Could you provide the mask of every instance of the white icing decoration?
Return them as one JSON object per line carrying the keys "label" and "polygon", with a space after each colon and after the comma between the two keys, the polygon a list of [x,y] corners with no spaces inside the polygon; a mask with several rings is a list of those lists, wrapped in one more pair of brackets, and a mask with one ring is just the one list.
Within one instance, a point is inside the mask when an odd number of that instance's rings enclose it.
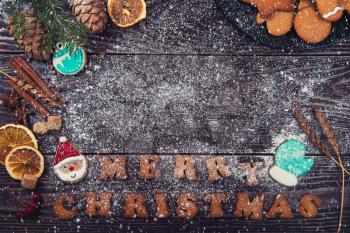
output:
{"label": "white icing decoration", "polygon": [[288,172],[274,165],[270,168],[269,172],[270,176],[278,182],[286,186],[291,187],[296,186],[298,182],[297,177],[291,173]]}
{"label": "white icing decoration", "polygon": [[[67,158],[61,161],[54,166],[54,172],[59,179],[66,183],[76,183],[82,180],[86,176],[88,168],[88,163],[86,158],[82,155],[78,156],[76,156]],[[63,173],[60,169],[62,166],[68,163],[76,161],[78,160],[82,161],[82,164],[80,169],[69,173]]]}
{"label": "white icing decoration", "polygon": [[54,51],[53,58],[53,65],[58,72],[65,75],[74,75],[81,71],[84,68],[86,59],[86,54],[83,48],[77,48],[72,51],[70,49],[70,44],[65,44],[65,45],[58,47],[58,49]]}
{"label": "white icing decoration", "polygon": [[339,11],[342,11],[343,9],[344,8],[337,6],[339,7],[336,7],[331,11],[327,13],[324,14],[323,17],[324,18],[326,19],[334,15]]}

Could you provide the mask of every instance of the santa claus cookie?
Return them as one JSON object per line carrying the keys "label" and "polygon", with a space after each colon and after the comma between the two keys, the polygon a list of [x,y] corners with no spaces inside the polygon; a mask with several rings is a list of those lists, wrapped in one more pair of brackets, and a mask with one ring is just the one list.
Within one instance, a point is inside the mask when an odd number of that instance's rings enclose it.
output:
{"label": "santa claus cookie", "polygon": [[76,150],[68,141],[66,137],[60,137],[58,146],[57,147],[55,156],[54,161],[54,172],[59,179],[66,183],[76,183],[84,179],[87,173],[88,164],[87,159]]}

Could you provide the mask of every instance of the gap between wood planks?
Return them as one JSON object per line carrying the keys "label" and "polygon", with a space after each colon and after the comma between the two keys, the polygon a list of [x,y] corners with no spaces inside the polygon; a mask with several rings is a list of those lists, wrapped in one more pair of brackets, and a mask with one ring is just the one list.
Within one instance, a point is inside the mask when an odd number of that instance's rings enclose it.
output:
{"label": "gap between wood planks", "polygon": [[[267,156],[265,157],[271,156],[271,157],[275,156],[275,154],[269,153],[235,153],[231,154],[225,153],[216,153],[212,152],[208,153],[187,153],[189,152],[165,153],[145,152],[123,152],[114,151],[110,152],[99,153],[91,152],[87,152],[81,153],[88,156],[92,156],[101,155],[101,156],[106,155],[118,155],[118,154],[131,156],[131,155],[135,156],[136,155],[144,155],[148,154],[165,156],[184,155],[190,155],[197,156],[195,155],[201,156],[199,155],[206,156],[233,156],[237,157],[242,156]],[[321,154],[306,154],[306,156],[318,157],[322,157],[327,158],[327,157]],[[54,156],[56,152],[42,152],[46,155],[50,156]],[[350,157],[350,153],[346,153],[341,155],[344,157]]]}
{"label": "gap between wood planks", "polygon": [[[88,51],[88,56],[113,56],[117,55],[120,56],[138,56],[136,55],[145,56],[195,56],[204,57],[209,56],[226,57],[224,56],[231,57],[328,57],[326,58],[333,57],[350,57],[350,52],[336,54],[332,53],[317,53],[319,52],[311,53],[313,52],[298,53],[296,54],[288,52],[282,53],[284,52],[275,52],[277,53],[272,52],[264,53],[248,54],[240,53],[236,54],[230,53],[139,53],[117,52],[111,52],[101,53]],[[13,52],[7,51],[0,51],[0,55],[9,55],[18,56],[25,55],[25,53],[18,51]]]}

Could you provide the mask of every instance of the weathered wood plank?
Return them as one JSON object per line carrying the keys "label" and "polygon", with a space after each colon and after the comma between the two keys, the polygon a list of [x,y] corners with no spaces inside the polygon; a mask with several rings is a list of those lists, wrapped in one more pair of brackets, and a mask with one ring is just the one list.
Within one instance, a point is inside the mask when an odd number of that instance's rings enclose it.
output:
{"label": "weathered wood plank", "polygon": [[[196,156],[197,163],[196,168],[199,179],[198,181],[180,181],[173,178],[172,172],[175,166],[174,159],[171,155],[161,155],[159,166],[162,175],[160,179],[151,181],[141,181],[137,179],[138,171],[138,155],[128,155],[127,167],[129,179],[121,181],[112,180],[102,182],[97,179],[98,169],[90,169],[87,177],[83,182],[73,185],[63,185],[54,175],[50,166],[54,155],[46,155],[46,169],[40,181],[39,191],[45,195],[45,201],[39,215],[33,219],[29,219],[20,224],[13,216],[5,211],[12,202],[8,200],[4,201],[4,196],[0,197],[3,202],[0,211],[0,232],[20,232],[25,229],[29,232],[65,232],[72,231],[89,232],[93,231],[100,232],[162,232],[166,230],[172,232],[228,232],[236,232],[240,231],[255,232],[263,231],[270,232],[335,232],[339,211],[340,170],[327,159],[329,158],[316,156],[314,168],[304,177],[300,178],[300,184],[294,188],[281,187],[268,176],[267,170],[273,161],[273,156],[262,156],[258,157],[224,155],[233,174],[225,179],[213,182],[206,181],[207,171],[202,161],[206,156]],[[199,216],[191,220],[184,220],[172,215],[169,219],[164,220],[151,217],[146,220],[139,219],[131,220],[122,218],[123,208],[123,195],[128,192],[141,192],[148,197],[147,207],[152,217],[155,213],[155,206],[151,196],[156,192],[167,192],[169,209],[173,215],[176,205],[176,197],[181,192],[192,192],[199,195],[198,205],[201,206]],[[235,204],[235,196],[236,192],[249,192],[252,197],[258,193],[265,193],[264,209],[268,210],[275,196],[280,193],[286,196],[295,215],[294,220],[265,220],[261,222],[238,219],[232,216]],[[104,219],[96,217],[90,219],[84,216],[83,212],[85,204],[84,193],[90,191],[97,192],[101,190],[114,193],[112,210],[114,215],[110,218]],[[52,210],[52,195],[67,192],[76,195],[80,212],[80,216],[72,221],[61,221],[54,217]],[[205,194],[218,191],[227,193],[230,198],[228,203],[224,205],[225,217],[218,219],[211,219],[207,217],[207,209],[202,199]],[[259,187],[250,188],[243,185],[243,173],[236,168],[237,162],[247,159],[265,161],[265,168],[257,173],[258,179],[260,183]],[[307,193],[312,193],[321,197],[322,202],[317,219],[305,220],[296,210],[301,196]],[[1,187],[8,187],[25,195],[29,193],[20,189],[19,183],[10,179],[3,167],[0,167],[0,181]],[[350,200],[346,198],[345,207],[343,232],[347,232],[349,226],[347,222],[350,216]],[[87,155],[92,168],[98,168],[97,159],[98,155]],[[346,197],[349,195],[350,179],[347,178]],[[350,158],[344,157],[345,165],[350,166]]]}
{"label": "weathered wood plank", "polygon": [[[148,10],[148,16],[146,21],[134,27],[127,29],[118,29],[114,24],[110,23],[106,31],[101,35],[95,35],[91,36],[92,42],[89,50],[94,53],[102,53],[106,52],[114,54],[206,54],[237,55],[261,55],[286,53],[282,50],[272,49],[257,44],[244,34],[224,17],[214,0],[147,0]],[[0,17],[0,52],[21,52],[7,32],[6,27],[7,16],[2,10]],[[340,42],[326,48],[316,49],[305,53],[291,52],[293,54],[315,54],[324,56],[342,54],[349,54],[350,44],[350,39],[345,39]]]}
{"label": "weathered wood plank", "polygon": [[[46,64],[32,62],[33,66],[56,87],[61,90],[69,103],[61,113],[64,118],[64,126],[60,134],[68,136],[83,152],[104,153],[114,152],[129,153],[147,152],[170,153],[269,153],[274,141],[281,137],[302,134],[293,117],[292,109],[294,105],[299,105],[305,110],[307,115],[311,117],[311,105],[323,107],[345,152],[349,152],[348,136],[350,127],[349,82],[349,57],[330,57],[326,59],[321,57],[270,57],[267,62],[265,57],[252,58],[248,57],[210,56],[187,56],[112,55],[104,57],[91,56],[87,70],[77,77],[64,77],[53,75]],[[59,134],[53,133],[41,138],[43,152],[54,152]],[[10,121],[11,115],[2,108],[1,124]],[[1,67],[5,67],[9,55],[2,55],[0,59]],[[8,88],[1,78],[1,90]],[[317,152],[311,148],[310,153]]]}
{"label": "weathered wood plank", "polygon": [[[122,180],[98,181],[99,169],[98,155],[87,154],[90,166],[88,175],[84,182],[73,185],[65,185],[54,175],[52,165],[55,154],[45,154],[45,169],[44,174],[40,179],[39,191],[45,193],[68,192],[77,192],[97,191],[102,188],[107,191],[113,191],[118,185],[121,188],[117,190],[132,191],[144,191],[151,187],[153,192],[162,190],[172,192],[178,192],[180,187],[184,191],[189,191],[201,193],[211,191],[235,192],[245,190],[255,192],[289,192],[313,189],[327,188],[336,190],[339,186],[341,175],[340,170],[332,160],[323,156],[310,156],[310,158],[314,158],[315,164],[312,170],[306,175],[301,177],[299,183],[295,189],[281,186],[268,176],[268,170],[273,163],[274,155],[268,155],[223,155],[233,175],[218,181],[207,181],[207,168],[204,162],[209,155],[194,154],[196,162],[196,170],[198,181],[184,181],[178,180],[173,177],[173,173],[175,166],[175,154],[161,154],[158,167],[161,172],[161,178],[157,180],[145,181],[138,179],[139,171],[139,154],[128,154],[127,168],[128,180]],[[244,172],[236,167],[239,162],[256,161],[263,162],[264,167],[257,171],[257,175],[260,185],[257,187],[245,187],[244,182]],[[8,187],[15,190],[20,190],[20,183],[10,178],[5,168],[1,165],[0,174],[0,181],[1,187]],[[344,156],[344,162],[347,168],[350,166],[350,156]],[[350,182],[350,176],[345,179]],[[112,153],[107,155],[113,155]]]}

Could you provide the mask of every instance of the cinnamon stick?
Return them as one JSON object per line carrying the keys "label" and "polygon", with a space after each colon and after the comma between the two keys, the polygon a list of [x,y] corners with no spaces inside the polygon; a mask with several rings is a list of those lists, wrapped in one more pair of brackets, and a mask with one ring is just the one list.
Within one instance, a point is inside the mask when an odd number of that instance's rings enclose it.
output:
{"label": "cinnamon stick", "polygon": [[44,94],[45,93],[51,98],[56,101],[57,101],[62,98],[61,97],[59,94],[59,93],[53,91],[52,89],[40,76],[25,60],[20,57],[15,57],[10,60],[10,64],[11,62],[18,65],[33,81],[39,89],[43,90]]}
{"label": "cinnamon stick", "polygon": [[41,88],[31,79],[31,78],[14,60],[12,57],[8,63],[8,66],[15,72],[20,79],[29,85],[38,90]]}
{"label": "cinnamon stick", "polygon": [[25,101],[27,103],[33,107],[35,111],[37,111],[41,116],[45,118],[49,116],[50,114],[48,110],[42,105],[38,102],[25,91],[20,88],[13,80],[7,80],[8,84],[12,87],[14,91],[20,95]]}
{"label": "cinnamon stick", "polygon": [[23,80],[20,80],[8,74],[0,69],[0,74],[2,74],[4,75],[11,80],[19,87],[23,90],[26,91],[31,94],[37,99],[39,99],[38,98],[42,100],[52,107],[62,107],[62,104],[54,101],[43,93],[42,94],[42,90],[38,90],[38,89],[32,86]]}

